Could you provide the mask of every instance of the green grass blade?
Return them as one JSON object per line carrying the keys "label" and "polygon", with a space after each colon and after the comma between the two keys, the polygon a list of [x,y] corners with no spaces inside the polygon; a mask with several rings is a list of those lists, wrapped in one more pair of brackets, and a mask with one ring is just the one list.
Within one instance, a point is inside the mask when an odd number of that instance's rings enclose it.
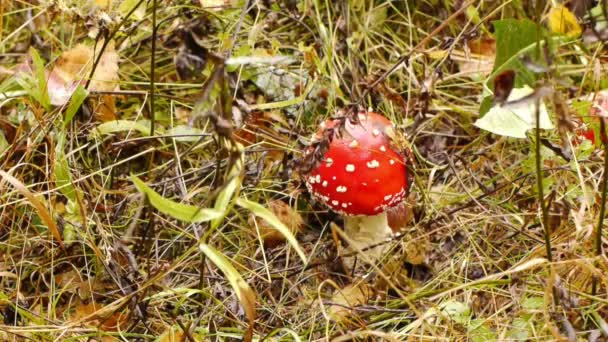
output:
{"label": "green grass blade", "polygon": [[150,202],[158,211],[181,221],[191,223],[195,223],[209,221],[221,217],[222,213],[223,212],[207,208],[200,208],[196,206],[179,203],[165,198],[146,185],[141,179],[134,175],[131,175],[131,179],[138,190],[147,195]]}
{"label": "green grass blade", "polygon": [[64,124],[67,125],[69,124],[84,101],[88,95],[88,91],[81,85],[78,85],[76,89],[72,95],[69,103],[65,112]]}
{"label": "green grass blade", "polygon": [[36,87],[35,91],[30,92],[33,97],[47,110],[51,109],[50,99],[47,88],[47,82],[45,72],[45,67],[44,62],[35,48],[31,48],[30,51],[34,68],[34,75],[37,88]]}
{"label": "green grass blade", "polygon": [[205,255],[212,262],[222,271],[233,289],[244,308],[247,317],[249,321],[249,325],[248,333],[251,334],[255,318],[256,295],[239,273],[225,256],[207,244],[202,243],[198,246]]}
{"label": "green grass blade", "polygon": [[237,205],[246,209],[253,213],[254,215],[263,219],[280,232],[293,247],[304,263],[307,263],[307,259],[303,251],[300,246],[295,237],[291,232],[272,212],[261,205],[255,202],[243,198],[239,198],[235,201]]}

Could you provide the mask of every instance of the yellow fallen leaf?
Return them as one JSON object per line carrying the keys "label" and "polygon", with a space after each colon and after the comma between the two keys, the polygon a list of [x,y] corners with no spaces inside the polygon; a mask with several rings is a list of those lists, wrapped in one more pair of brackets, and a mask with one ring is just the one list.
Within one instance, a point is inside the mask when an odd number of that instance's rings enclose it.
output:
{"label": "yellow fallen leaf", "polygon": [[361,283],[350,284],[343,288],[336,291],[331,300],[332,304],[329,310],[329,315],[335,322],[343,322],[347,321],[351,318],[357,316],[357,312],[353,310],[354,307],[365,304],[370,298],[372,294],[372,290],[364,283],[360,282]]}
{"label": "yellow fallen leaf", "polygon": [[110,8],[111,4],[112,4],[112,0],[95,0],[95,4],[100,7],[102,8],[106,8],[106,9]]}
{"label": "yellow fallen leaf", "polygon": [[566,35],[568,37],[575,38],[581,35],[582,31],[581,27],[573,13],[569,9],[562,5],[557,5],[551,9],[548,15],[548,26],[550,30],[555,33]]}
{"label": "yellow fallen leaf", "polygon": [[[91,72],[95,60],[98,56],[99,51],[95,52],[93,47],[82,44],[78,44],[70,50],[63,52],[55,64],[48,77],[48,87],[50,99],[52,104],[57,106],[61,106],[67,103],[79,84],[84,85]],[[107,46],[101,57],[93,75],[88,89],[95,91],[114,91],[119,89],[118,62],[118,56],[115,50],[114,43],[112,40]]]}

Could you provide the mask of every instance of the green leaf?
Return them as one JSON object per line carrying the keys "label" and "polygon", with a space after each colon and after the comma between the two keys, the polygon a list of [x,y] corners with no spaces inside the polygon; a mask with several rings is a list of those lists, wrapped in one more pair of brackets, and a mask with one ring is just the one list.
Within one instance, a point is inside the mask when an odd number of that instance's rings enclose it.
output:
{"label": "green leaf", "polygon": [[36,83],[36,89],[32,89],[30,93],[46,110],[50,110],[51,108],[50,98],[48,93],[44,62],[38,53],[36,49],[32,48],[31,47],[30,52],[34,68],[34,75]]}
{"label": "green leaf", "polygon": [[464,325],[468,325],[470,321],[471,317],[471,311],[469,307],[464,303],[453,300],[449,300],[441,305],[441,312],[445,315],[447,315],[450,319],[456,323]]}
{"label": "green leaf", "polygon": [[3,132],[3,131],[0,130],[0,157],[1,157],[3,153],[7,148],[8,150],[9,144],[7,140]]}
{"label": "green leaf", "polygon": [[527,310],[539,310],[543,308],[544,304],[544,298],[542,297],[527,297],[522,300],[521,304],[522,308],[526,309]]}
{"label": "green leaf", "polygon": [[255,309],[257,297],[254,291],[249,286],[227,258],[209,245],[203,243],[199,245],[200,250],[222,271],[235,292],[245,311],[245,313],[249,321],[249,326],[248,333],[251,334],[255,320]]}
{"label": "green leaf", "polygon": [[206,234],[211,234],[220,224],[223,220],[225,215],[231,207],[231,201],[235,195],[240,189],[242,179],[241,175],[243,170],[244,161],[243,156],[243,146],[237,143],[235,148],[240,151],[240,157],[236,159],[227,176],[228,181],[227,183],[217,197],[214,206],[215,210],[223,212],[221,216],[211,222],[210,228]]}
{"label": "green leaf", "polygon": [[470,341],[474,342],[497,341],[498,337],[496,333],[489,327],[485,324],[485,320],[481,319],[476,319],[471,321],[468,327],[468,336]]}
{"label": "green leaf", "polygon": [[[485,82],[486,89],[491,89],[491,85],[495,77],[505,70],[512,69],[516,71],[515,83],[515,87],[521,87],[525,85],[532,85],[536,79],[535,74],[529,70],[522,62],[520,57],[536,51],[537,44],[542,44],[544,32],[543,28],[535,23],[527,19],[520,20],[516,19],[505,19],[492,22],[495,28],[496,48],[496,54],[493,71]],[[488,104],[491,100],[492,96],[486,96],[482,101],[482,105],[480,108],[480,115],[484,115],[489,108]],[[533,57],[532,61],[537,61],[540,59]]]}
{"label": "green leaf", "polygon": [[88,91],[81,85],[79,84],[72,95],[66,110],[65,115],[64,124],[67,125],[69,124],[84,101],[88,95]]}
{"label": "green leaf", "polygon": [[215,210],[221,211],[223,214],[219,217],[211,222],[211,230],[213,230],[219,226],[224,217],[228,207],[230,206],[230,202],[234,195],[237,191],[240,186],[241,182],[240,177],[232,177],[224,187],[217,197],[214,206]]}
{"label": "green leaf", "polygon": [[[536,108],[535,100],[531,100],[513,104],[506,103],[502,105],[498,104],[494,106],[482,117],[476,121],[474,125],[480,128],[499,135],[517,138],[526,138],[526,132],[531,129],[535,128]],[[508,98],[507,102],[515,101],[523,98],[531,94],[535,91],[527,85],[522,88],[514,88]],[[539,108],[540,114],[540,129],[553,129],[554,127],[551,121],[545,105],[542,101]]]}
{"label": "green leaf", "polygon": [[307,263],[307,259],[304,253],[296,239],[287,226],[284,225],[272,212],[261,205],[255,202],[243,198],[239,198],[235,201],[237,205],[246,209],[253,213],[254,215],[263,219],[274,228],[281,233],[292,246],[298,254],[304,263]]}
{"label": "green leaf", "polygon": [[129,19],[137,21],[144,19],[146,9],[144,5],[145,2],[141,2],[138,7],[134,9],[138,4],[140,0],[125,0],[120,3],[118,10],[121,16],[126,17],[132,10],[133,12],[129,18]]}
{"label": "green leaf", "polygon": [[134,175],[131,175],[131,179],[138,190],[148,196],[150,203],[160,212],[182,221],[190,223],[195,223],[209,221],[222,216],[222,212],[214,209],[204,208],[200,208],[196,206],[179,203],[165,198],[146,185],[141,179]]}
{"label": "green leaf", "polygon": [[250,109],[261,110],[265,110],[281,108],[292,106],[299,104],[305,101],[305,100],[315,84],[316,80],[310,82],[304,91],[300,96],[287,100],[269,103],[258,104],[250,105]]}
{"label": "green leaf", "polygon": [[73,201],[76,201],[75,189],[72,184],[72,180],[67,160],[63,154],[61,154],[56,156],[54,169],[55,175],[55,181],[56,185],[61,193],[69,199]]}
{"label": "green leaf", "polygon": [[520,87],[526,84],[531,86],[535,79],[534,74],[526,68],[520,59],[514,57],[522,55],[527,51],[533,51],[537,43],[543,40],[543,31],[541,27],[535,23],[527,19],[522,20],[512,19],[506,19],[493,22],[495,30],[496,44],[496,55],[494,65],[493,75],[508,69],[513,69],[517,71],[517,76],[515,80],[515,86]]}
{"label": "green leaf", "polygon": [[513,320],[511,325],[511,329],[507,333],[506,338],[510,340],[514,340],[521,341],[529,339],[531,325],[530,322],[531,315],[524,315],[527,317],[518,317]]}
{"label": "green leaf", "polygon": [[199,140],[205,133],[204,131],[198,128],[191,127],[187,125],[179,125],[169,129],[165,134],[169,136],[174,136],[175,141],[184,142],[195,142]]}
{"label": "green leaf", "polygon": [[94,132],[96,132],[101,135],[111,134],[111,133],[127,131],[136,131],[140,132],[144,136],[149,136],[150,130],[150,122],[147,120],[132,121],[126,120],[116,120],[112,121],[109,121],[99,125]]}

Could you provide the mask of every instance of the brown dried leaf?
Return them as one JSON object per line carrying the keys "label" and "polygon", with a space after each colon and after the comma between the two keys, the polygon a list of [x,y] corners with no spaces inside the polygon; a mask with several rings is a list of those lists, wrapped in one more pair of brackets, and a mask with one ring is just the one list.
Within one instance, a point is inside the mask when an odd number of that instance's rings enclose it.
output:
{"label": "brown dried leaf", "polygon": [[268,160],[272,161],[282,159],[284,151],[280,147],[286,145],[287,139],[285,135],[279,132],[278,127],[289,127],[282,115],[278,112],[252,112],[249,116],[243,126],[234,131],[234,136],[236,141],[242,144],[246,147],[257,144],[261,147],[269,149]]}
{"label": "brown dried leaf", "polygon": [[[83,44],[79,44],[70,50],[64,52],[57,61],[48,76],[48,89],[51,103],[56,106],[61,106],[66,104],[79,84],[86,85],[86,80],[90,75],[95,59],[97,56],[93,48]],[[107,46],[96,68],[89,86],[89,90],[98,91],[113,91],[118,90],[118,84],[119,80],[118,71],[118,56],[115,50],[114,43],[110,42]]]}
{"label": "brown dried leaf", "polygon": [[468,41],[466,47],[470,53],[460,54],[456,52],[451,55],[451,59],[455,60],[458,63],[460,72],[468,76],[473,79],[478,79],[489,75],[493,68],[494,60],[496,52],[496,43],[494,39],[489,37],[481,37],[477,39]]}
{"label": "brown dried leaf", "polygon": [[118,119],[116,105],[115,97],[112,95],[102,95],[92,99],[91,103],[93,114],[96,120],[96,121],[103,122],[113,121]]}
{"label": "brown dried leaf", "polygon": [[[391,229],[395,233],[397,233],[408,225],[412,220],[414,216],[413,207],[412,205],[405,202],[403,202],[398,205],[394,207],[387,210],[388,223]],[[415,196],[411,195],[410,199]],[[411,202],[409,199],[408,201],[410,204]]]}
{"label": "brown dried leaf", "polygon": [[364,283],[360,282],[358,283],[348,285],[342,289],[337,290],[331,300],[332,303],[337,305],[332,305],[329,310],[329,314],[330,318],[337,322],[344,322],[349,321],[352,317],[357,316],[356,311],[352,310],[351,308],[367,303],[373,293],[372,289]]}
{"label": "brown dried leaf", "polygon": [[[268,202],[267,207],[280,221],[288,227],[291,233],[295,235],[300,232],[303,222],[303,220],[300,214],[286,203],[280,200],[275,200]],[[285,242],[285,236],[263,219],[257,219],[254,223],[254,217],[252,214],[249,219],[249,224],[252,229],[253,233],[257,235],[256,228],[256,224],[265,246],[272,248],[277,246]]]}
{"label": "brown dried leaf", "polygon": [[92,302],[87,304],[80,304],[75,307],[74,311],[70,317],[71,321],[79,321],[86,318],[85,324],[92,326],[97,326],[104,331],[123,331],[126,327],[122,325],[127,324],[127,315],[121,312],[97,313],[103,309],[103,305]]}

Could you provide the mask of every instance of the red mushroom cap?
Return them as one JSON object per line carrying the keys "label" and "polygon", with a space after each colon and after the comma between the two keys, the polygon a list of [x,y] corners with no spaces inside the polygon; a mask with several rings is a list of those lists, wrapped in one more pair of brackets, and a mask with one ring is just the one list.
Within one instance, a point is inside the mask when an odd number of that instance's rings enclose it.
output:
{"label": "red mushroom cap", "polygon": [[[345,128],[341,135],[335,133],[331,143],[319,166],[312,170],[306,178],[306,185],[311,194],[335,211],[345,215],[376,215],[400,203],[406,195],[407,183],[406,157],[392,146],[388,131],[393,129],[391,122],[381,115],[373,112],[363,112],[358,114],[360,123],[354,123],[346,119]],[[330,120],[321,124],[321,130],[315,135],[317,139],[323,136],[324,130],[338,126],[339,120]]]}

